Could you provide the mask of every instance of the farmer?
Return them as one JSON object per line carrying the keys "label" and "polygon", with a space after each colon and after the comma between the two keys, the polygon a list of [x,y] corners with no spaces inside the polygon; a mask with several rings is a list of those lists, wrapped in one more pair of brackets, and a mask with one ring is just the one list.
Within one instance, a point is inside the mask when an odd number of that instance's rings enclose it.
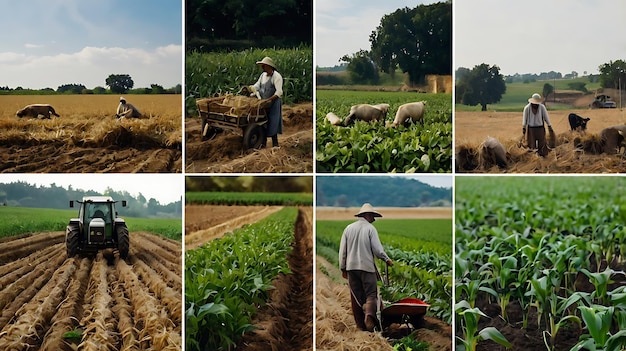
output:
{"label": "farmer", "polygon": [[390,266],[394,264],[384,251],[376,229],[372,224],[376,217],[383,217],[380,213],[376,212],[369,203],[365,203],[355,216],[360,218],[355,222],[348,225],[343,232],[340,244],[339,259],[342,276],[348,280],[351,296],[351,303],[353,315],[358,328],[362,330],[373,331],[378,322],[376,315],[378,306],[377,299],[377,281],[378,273],[375,263],[375,257],[382,259]]}
{"label": "farmer", "polygon": [[[260,98],[270,103],[268,114],[268,122],[266,125],[266,136],[272,138],[273,147],[278,147],[278,141],[277,134],[282,134],[282,105],[281,98],[283,94],[283,79],[280,73],[276,70],[276,66],[270,57],[265,57],[260,61],[256,62],[262,69],[263,71],[258,80],[253,86],[255,90],[259,93]],[[263,142],[263,147],[266,147],[266,138]]]}
{"label": "farmer", "polygon": [[548,151],[544,122],[547,123],[550,133],[554,134],[546,107],[542,104],[544,100],[539,93],[535,93],[528,101],[529,103],[524,107],[523,114],[523,134],[527,136],[528,147],[532,150],[538,150],[538,154],[544,157],[547,155]]}
{"label": "farmer", "polygon": [[129,103],[127,103],[125,98],[124,97],[120,97],[120,102],[118,106],[116,114],[116,118],[122,118],[126,117],[127,118],[131,117],[138,118],[142,116],[139,110],[133,105]]}

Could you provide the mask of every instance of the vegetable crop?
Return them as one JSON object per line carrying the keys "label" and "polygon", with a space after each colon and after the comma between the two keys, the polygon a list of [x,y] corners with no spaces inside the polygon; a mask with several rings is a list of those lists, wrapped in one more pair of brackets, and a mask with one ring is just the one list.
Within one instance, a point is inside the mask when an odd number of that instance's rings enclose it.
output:
{"label": "vegetable crop", "polygon": [[[579,333],[578,345],[567,345],[573,350],[585,348],[619,350],[615,346],[618,339],[623,340],[623,333],[608,333],[621,329],[626,322],[626,287],[615,282],[620,273],[612,268],[623,267],[620,253],[624,252],[626,208],[621,197],[626,189],[626,179],[619,177],[456,177],[456,235],[455,270],[457,331],[468,329],[467,318],[470,312],[477,316],[483,316],[485,304],[490,300],[499,303],[500,315],[510,325],[530,332],[535,329],[541,331],[539,337],[547,350],[564,349],[558,337],[563,329],[574,330],[579,325],[588,333]],[[458,345],[472,345],[471,335],[457,334]],[[512,316],[508,310],[513,302],[522,308],[522,316]],[[480,318],[486,323],[491,318]],[[536,312],[537,318],[528,318]]]}
{"label": "vegetable crop", "polygon": [[268,290],[272,288],[271,282],[280,273],[290,273],[286,257],[291,249],[290,244],[293,240],[294,224],[298,209],[289,207],[271,215],[259,222],[239,229],[224,237],[210,242],[197,249],[185,252],[185,296],[186,322],[185,331],[187,350],[232,350],[244,333],[253,329],[251,321],[259,306],[264,305],[268,297]]}
{"label": "vegetable crop", "polygon": [[[316,126],[317,140],[316,159],[318,172],[385,173],[389,172],[406,173],[421,172],[436,173],[451,172],[452,154],[452,103],[450,94],[422,94],[394,92],[373,92],[329,91],[319,90],[316,99]],[[391,106],[387,115],[387,122],[392,122],[398,107],[403,103],[427,100],[424,124],[413,124],[408,127],[387,128],[384,123],[370,123],[358,121],[350,127],[332,126],[325,118],[327,113],[332,112],[344,119],[348,114],[352,105],[364,103],[372,104],[387,103]]]}

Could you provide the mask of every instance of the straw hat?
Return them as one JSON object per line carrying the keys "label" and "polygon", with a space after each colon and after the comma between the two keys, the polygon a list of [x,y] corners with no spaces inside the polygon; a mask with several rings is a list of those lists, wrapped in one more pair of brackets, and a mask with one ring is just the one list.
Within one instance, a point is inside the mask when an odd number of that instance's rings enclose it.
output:
{"label": "straw hat", "polygon": [[534,104],[541,104],[544,100],[539,93],[534,93],[531,98],[528,99],[528,102]]}
{"label": "straw hat", "polygon": [[354,216],[358,217],[362,217],[365,213],[373,213],[374,215],[374,217],[382,217],[382,216],[379,212],[375,211],[371,204],[369,203],[364,203],[361,208],[359,212]]}
{"label": "straw hat", "polygon": [[120,99],[120,102],[124,102],[127,100],[123,97],[120,97],[119,101]]}
{"label": "straw hat", "polygon": [[265,64],[266,65],[270,66],[276,70],[277,69],[275,63],[274,65],[274,61],[271,58],[266,56],[261,61],[257,61],[256,64],[259,65]]}

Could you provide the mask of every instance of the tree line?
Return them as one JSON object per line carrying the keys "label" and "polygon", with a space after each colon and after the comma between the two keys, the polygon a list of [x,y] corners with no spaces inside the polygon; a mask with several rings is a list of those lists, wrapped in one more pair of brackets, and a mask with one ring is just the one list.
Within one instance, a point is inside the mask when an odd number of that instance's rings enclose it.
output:
{"label": "tree line", "polygon": [[102,195],[111,196],[115,201],[127,200],[127,207],[119,211],[123,211],[124,216],[144,218],[182,218],[182,199],[178,201],[166,204],[162,204],[154,198],[147,199],[140,192],[136,197],[125,191],[118,191],[108,187],[103,194],[92,190],[75,189],[71,186],[66,189],[53,183],[49,186],[40,186],[32,185],[26,182],[19,181],[10,183],[0,183],[0,204],[7,206],[39,208],[69,209],[69,200],[82,200],[83,196],[97,196]]}
{"label": "tree line", "polygon": [[[488,104],[494,104],[500,101],[506,90],[506,83],[512,82],[511,78],[504,77],[500,72],[500,66],[483,63],[471,69],[463,67],[458,68],[455,73],[456,84],[455,89],[455,103],[471,106],[481,105],[481,110],[486,111]],[[595,76],[591,75],[587,78],[592,82],[599,81],[602,88],[623,89],[626,85],[626,62],[620,59],[615,61],[610,61],[599,66],[599,75]],[[560,73],[551,71],[547,73],[543,73],[535,77],[542,77],[547,80],[558,79],[557,77],[562,77]],[[548,83],[543,86],[542,96],[545,97],[554,91],[554,87]],[[570,89],[586,92],[585,84],[578,82],[570,85]],[[568,76],[572,78],[578,77],[577,72],[573,72]],[[526,79],[530,79],[533,77],[526,74]]]}
{"label": "tree line", "polygon": [[313,181],[312,177],[291,176],[236,176],[228,177],[194,176],[189,176],[185,178],[186,186],[186,191],[191,192],[273,192],[280,193],[287,192],[310,193],[313,191]]}
{"label": "tree line", "polygon": [[348,182],[345,177],[333,176],[317,177],[316,190],[316,205],[321,206],[352,207],[359,207],[367,201],[375,207],[450,207],[452,203],[452,189],[433,187],[418,180],[399,177],[351,177]]}
{"label": "tree line", "polygon": [[35,89],[26,89],[21,87],[9,88],[8,86],[0,87],[0,95],[43,95],[66,94],[158,94],[182,94],[182,85],[178,84],[175,86],[167,89],[158,84],[151,84],[150,87],[132,89],[134,88],[134,82],[131,76],[127,74],[111,74],[105,80],[105,85],[108,89],[102,86],[98,86],[92,89],[88,89],[85,85],[74,83],[59,85],[56,90],[51,88]]}

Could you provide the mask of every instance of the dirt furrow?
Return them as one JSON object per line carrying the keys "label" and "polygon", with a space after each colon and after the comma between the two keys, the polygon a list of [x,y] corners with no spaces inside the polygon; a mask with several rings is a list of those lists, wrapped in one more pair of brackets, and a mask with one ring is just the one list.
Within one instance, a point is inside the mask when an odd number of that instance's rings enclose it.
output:
{"label": "dirt furrow", "polygon": [[134,252],[134,256],[143,261],[147,265],[152,268],[159,273],[167,284],[169,286],[177,291],[182,291],[182,276],[180,266],[170,262],[161,262],[158,257],[153,256],[150,252],[141,250],[139,250]]}
{"label": "dirt furrow", "polygon": [[300,209],[296,221],[294,234],[293,249],[287,258],[293,274],[281,275],[273,282],[275,288],[272,293],[270,302],[260,310],[254,324],[258,329],[246,336],[239,345],[238,350],[254,351],[259,350],[313,350],[313,263],[312,250],[313,246],[312,237],[312,209]]}
{"label": "dirt furrow", "polygon": [[182,252],[182,247],[181,242],[164,237],[156,236],[153,234],[145,232],[133,232],[133,236],[138,236],[142,238],[142,240],[149,240],[153,243],[159,246],[167,251],[172,252],[180,256],[181,250]]}
{"label": "dirt furrow", "polygon": [[156,244],[153,237],[149,238],[142,238],[134,233],[130,235],[131,241],[130,246],[132,251],[135,248],[140,248],[140,250],[148,251],[164,260],[180,265],[182,260],[180,252],[177,254],[173,252],[166,250],[162,247]]}
{"label": "dirt furrow", "polygon": [[2,251],[0,251],[0,265],[5,264],[18,259],[29,255],[34,252],[43,250],[45,248],[57,244],[64,243],[64,232],[51,232],[53,233],[40,234],[25,238],[15,240],[8,242],[2,244]]}
{"label": "dirt furrow", "polygon": [[[123,283],[119,281],[119,275],[116,280],[113,281],[113,288],[111,292],[114,300],[112,311],[115,315],[118,321],[117,328],[120,338],[120,351],[136,351],[140,350],[140,345],[137,334],[138,333],[134,326],[133,315],[133,310],[129,298],[125,295]],[[113,273],[117,274],[117,269]]]}
{"label": "dirt furrow", "polygon": [[42,262],[46,262],[54,255],[58,255],[59,248],[55,246],[51,246],[35,254],[30,255],[22,259],[10,263],[0,267],[0,290],[4,289],[5,287],[33,270],[33,268]]}

